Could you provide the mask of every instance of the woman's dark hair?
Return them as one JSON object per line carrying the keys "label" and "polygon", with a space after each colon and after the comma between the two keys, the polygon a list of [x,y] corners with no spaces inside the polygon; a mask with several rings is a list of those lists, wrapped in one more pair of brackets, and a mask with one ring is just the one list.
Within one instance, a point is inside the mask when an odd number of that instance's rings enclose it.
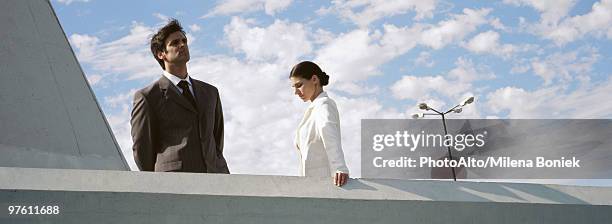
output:
{"label": "woman's dark hair", "polygon": [[326,86],[329,82],[329,76],[324,72],[321,69],[318,65],[310,61],[302,61],[293,67],[290,73],[290,78],[293,77],[297,77],[307,79],[311,79],[313,75],[316,75],[320,81],[321,86]]}

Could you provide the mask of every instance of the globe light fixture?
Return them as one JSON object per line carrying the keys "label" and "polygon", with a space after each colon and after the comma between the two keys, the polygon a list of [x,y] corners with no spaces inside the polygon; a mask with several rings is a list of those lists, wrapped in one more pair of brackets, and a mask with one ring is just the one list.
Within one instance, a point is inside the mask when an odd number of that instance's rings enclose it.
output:
{"label": "globe light fixture", "polygon": [[[418,119],[423,118],[427,115],[437,115],[441,116],[445,135],[447,135],[448,134],[445,115],[451,112],[457,113],[461,113],[464,106],[468,105],[473,103],[475,99],[473,96],[470,96],[465,99],[459,104],[455,106],[447,111],[443,113],[435,109],[430,107],[425,103],[420,103],[418,104],[418,108],[422,110],[428,111],[430,110],[436,112],[434,113],[416,113],[412,115],[413,120],[414,119]],[[449,159],[453,161],[452,153],[450,147],[451,146],[447,146]],[[456,181],[456,175],[454,167],[451,167],[452,172],[453,180]]]}

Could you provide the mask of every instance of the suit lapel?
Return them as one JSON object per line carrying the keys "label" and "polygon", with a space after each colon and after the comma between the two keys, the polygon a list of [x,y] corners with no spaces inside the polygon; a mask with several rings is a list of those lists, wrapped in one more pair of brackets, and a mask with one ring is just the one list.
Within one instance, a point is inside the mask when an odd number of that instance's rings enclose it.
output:
{"label": "suit lapel", "polygon": [[300,129],[303,124],[304,126],[305,121],[309,118],[312,111],[313,107],[308,107],[307,111],[305,112],[301,121],[298,126],[298,130]]}
{"label": "suit lapel", "polygon": [[324,97],[327,97],[327,93],[323,92],[311,103],[310,103],[299,125],[298,124],[298,129],[301,128],[301,127],[310,116],[314,108],[320,99]]}
{"label": "suit lapel", "polygon": [[187,109],[197,113],[196,109],[193,106],[187,99],[178,93],[180,93],[177,87],[172,84],[170,80],[168,80],[165,76],[161,75],[163,76],[158,80],[159,84],[161,90],[166,93],[167,98],[186,108]]}
{"label": "suit lapel", "polygon": [[201,112],[205,112],[205,106],[209,104],[207,104],[207,100],[212,97],[207,95],[205,91],[203,86],[197,80],[193,79],[191,79],[192,86],[195,94],[196,105],[198,106],[198,110]]}
{"label": "suit lapel", "polygon": [[304,114],[301,121],[300,122],[296,131],[296,133],[294,143],[297,147],[298,150],[302,150],[299,147],[299,143],[301,138],[300,131],[302,126],[303,126],[310,116],[314,107],[311,106],[310,105]]}
{"label": "suit lapel", "polygon": [[[312,112],[314,108],[318,102],[316,101],[320,101],[323,97],[327,97],[327,93],[326,92],[322,92],[308,107],[305,113],[304,114],[302,119],[298,126],[295,140],[296,144],[296,147],[299,140],[301,138],[300,134],[300,130],[301,128],[310,117]],[[298,145],[298,149],[299,151],[299,147]]]}

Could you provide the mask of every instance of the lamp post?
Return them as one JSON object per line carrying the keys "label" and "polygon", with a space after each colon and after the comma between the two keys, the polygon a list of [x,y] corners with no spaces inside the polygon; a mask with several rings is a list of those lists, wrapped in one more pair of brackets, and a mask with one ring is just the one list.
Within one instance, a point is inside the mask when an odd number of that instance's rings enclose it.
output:
{"label": "lamp post", "polygon": [[[457,113],[461,113],[463,107],[474,102],[474,97],[472,96],[465,99],[459,104],[455,106],[447,111],[443,113],[430,107],[425,103],[421,103],[418,105],[419,109],[423,110],[428,111],[430,110],[436,112],[434,113],[416,113],[412,115],[412,118],[417,119],[422,118],[428,115],[439,115],[441,116],[444,129],[445,136],[448,134],[447,129],[445,115],[451,112]],[[453,160],[452,153],[449,145],[447,147],[449,158],[451,160]],[[454,167],[451,167],[452,172],[453,180],[456,181],[456,175]]]}

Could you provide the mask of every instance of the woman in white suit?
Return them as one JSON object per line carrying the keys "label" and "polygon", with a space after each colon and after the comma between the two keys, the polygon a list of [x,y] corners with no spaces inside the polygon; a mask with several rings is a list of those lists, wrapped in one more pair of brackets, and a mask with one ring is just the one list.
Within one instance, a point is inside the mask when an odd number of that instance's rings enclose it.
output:
{"label": "woman in white suit", "polygon": [[331,99],[322,88],[328,84],[329,76],[321,70],[319,66],[312,62],[308,61],[303,61],[293,67],[290,74],[291,83],[296,95],[300,97],[304,102],[311,102],[303,117],[299,125],[295,138],[295,144],[300,156],[300,174],[303,176],[326,177],[332,177],[333,181],[336,186],[343,186],[348,180],[349,176],[349,172],[345,162],[341,144],[341,137],[339,115],[335,101]]}

